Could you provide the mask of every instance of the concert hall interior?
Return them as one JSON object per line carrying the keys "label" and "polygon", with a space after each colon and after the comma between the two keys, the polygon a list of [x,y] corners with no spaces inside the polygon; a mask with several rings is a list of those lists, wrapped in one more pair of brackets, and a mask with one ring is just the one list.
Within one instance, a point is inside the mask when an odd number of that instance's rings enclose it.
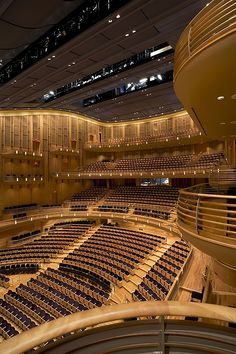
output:
{"label": "concert hall interior", "polygon": [[36,353],[125,354],[236,353],[236,103],[236,20],[236,1],[232,0],[37,0],[1,0],[0,5],[0,178],[0,352],[5,354]]}

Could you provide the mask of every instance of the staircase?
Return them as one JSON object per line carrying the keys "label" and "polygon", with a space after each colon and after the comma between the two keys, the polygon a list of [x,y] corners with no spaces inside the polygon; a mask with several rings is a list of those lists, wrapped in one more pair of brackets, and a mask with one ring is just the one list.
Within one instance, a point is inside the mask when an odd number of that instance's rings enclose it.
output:
{"label": "staircase", "polygon": [[91,229],[87,230],[85,234],[78,240],[64,250],[64,252],[57,255],[56,256],[55,258],[51,259],[49,263],[43,263],[40,270],[45,270],[49,267],[54,269],[58,269],[59,268],[59,264],[71,253],[77,248],[81,246],[85,241],[89,239],[89,237],[100,227],[98,226],[99,227],[94,227]]}
{"label": "staircase", "polygon": [[155,250],[150,254],[149,254],[147,258],[144,258],[142,262],[137,265],[137,269],[133,273],[126,277],[126,279],[121,282],[119,286],[115,286],[112,292],[112,294],[109,300],[109,304],[114,304],[132,302],[132,295],[148,272],[164,253],[175,241],[171,239],[165,244],[163,244]]}

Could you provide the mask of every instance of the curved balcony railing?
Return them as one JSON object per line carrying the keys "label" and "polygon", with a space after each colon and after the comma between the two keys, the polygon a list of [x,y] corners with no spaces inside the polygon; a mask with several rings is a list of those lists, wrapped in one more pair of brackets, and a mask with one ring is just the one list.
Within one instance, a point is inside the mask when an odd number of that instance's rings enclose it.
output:
{"label": "curved balcony railing", "polygon": [[134,147],[136,149],[138,145],[139,147],[143,145],[145,149],[147,145],[151,145],[155,144],[164,143],[175,142],[181,139],[191,139],[194,137],[201,136],[201,132],[196,128],[192,128],[188,129],[176,131],[171,130],[163,132],[162,134],[156,135],[150,135],[138,137],[126,137],[110,139],[100,142],[86,142],[84,146],[86,150],[87,149],[106,149],[117,148],[125,148],[129,147],[130,148]]}
{"label": "curved balcony railing", "polygon": [[228,35],[236,31],[236,2],[233,0],[213,0],[190,22],[183,32],[177,44],[175,52],[174,79],[175,80],[184,65],[193,57],[198,53],[215,42]]}
{"label": "curved balcony railing", "polygon": [[[74,219],[111,219],[124,222],[132,222],[151,226],[162,229],[175,235],[179,236],[180,234],[175,222],[175,208],[169,208],[171,215],[170,219],[166,220],[161,219],[161,218],[144,215],[136,215],[134,212],[134,207],[133,205],[130,211],[126,214],[116,211],[105,212],[98,210],[96,204],[88,205],[88,210],[74,211],[70,210],[70,206],[74,204],[67,203],[66,205],[45,208],[39,207],[31,210],[27,210],[27,215],[16,219],[12,219],[12,215],[6,215],[6,219],[0,220],[0,233],[1,237],[0,247],[10,247],[15,246],[7,235],[7,238],[5,235],[6,231],[17,227],[23,227],[27,224],[31,224],[39,222],[43,224],[57,220],[64,221]],[[158,210],[166,211],[166,207],[161,205],[158,209],[157,206],[153,210]],[[142,207],[142,204],[135,205]]]}
{"label": "curved balcony railing", "polygon": [[236,189],[232,187],[219,190],[219,185],[217,190],[207,184],[203,184],[181,190],[179,197],[177,211],[177,224],[183,234],[191,243],[204,252],[225,263],[236,266],[235,252],[236,250]]}
{"label": "curved balcony railing", "polygon": [[[164,349],[167,345],[168,336],[178,333],[179,340],[177,342],[179,347],[186,348],[187,343],[180,340],[186,336],[186,326],[174,330],[172,326],[172,332],[166,327],[164,317],[167,316],[192,316],[200,318],[209,318],[212,320],[220,320],[236,323],[236,310],[225,306],[171,301],[167,301],[163,302],[159,301],[153,301],[142,303],[135,303],[107,306],[86,311],[82,313],[77,313],[49,322],[18,335],[0,344],[1,352],[7,354],[18,354],[63,335],[75,331],[89,327],[99,326],[110,323],[117,320],[122,321],[129,318],[152,317],[160,316],[159,327],[157,321],[152,320],[149,332],[145,334],[150,336],[155,333],[155,341],[156,345],[159,350]],[[214,335],[212,331],[209,333],[201,331],[191,323],[188,329],[188,335],[193,341],[195,336],[201,340],[213,340],[217,347],[217,342],[221,342],[225,346],[231,345],[231,349],[227,347],[227,353],[233,353],[236,344],[235,333],[229,331],[226,336],[219,339],[219,333]],[[120,333],[119,338],[125,340],[123,345],[128,346],[127,337],[133,337],[135,344],[140,343],[139,338],[141,333],[138,333],[137,327],[143,321],[135,321],[136,332],[131,332],[129,335],[129,330]],[[201,341],[198,342],[199,347],[195,347],[195,351],[189,351],[199,353],[202,345]],[[106,327],[98,327],[99,332],[106,331]],[[115,345],[115,335],[112,339],[113,350]],[[86,340],[86,348],[92,343]],[[100,338],[97,338],[96,344],[100,343]],[[42,352],[48,352],[46,346]],[[99,351],[93,351],[93,353],[101,352],[101,347]],[[86,336],[90,331],[85,331]],[[60,353],[65,353],[65,347],[64,350]],[[103,343],[107,340],[103,338]],[[172,345],[176,345],[175,340]],[[224,350],[219,352],[224,354]],[[213,346],[207,343],[205,345]]]}
{"label": "curved balcony railing", "polygon": [[100,179],[113,179],[122,177],[125,178],[167,178],[165,177],[171,178],[172,176],[179,177],[187,176],[193,178],[197,178],[197,177],[201,178],[208,177],[208,175],[211,171],[211,169],[206,167],[194,167],[188,166],[190,167],[176,168],[171,168],[160,170],[138,170],[132,169],[128,170],[120,169],[116,169],[104,171],[103,170],[99,171],[77,171],[52,173],[51,177],[55,178],[66,179],[95,179],[93,178]]}
{"label": "curved balcony railing", "polygon": [[219,168],[221,169],[213,170],[211,171],[209,175],[209,180],[211,185],[218,185],[222,187],[225,186],[236,186],[236,169],[223,169]]}
{"label": "curved balcony railing", "polygon": [[[110,345],[113,349],[117,346],[120,350],[121,338],[125,339],[123,349],[127,348],[126,354],[132,345],[135,352],[140,353],[140,344],[143,344],[142,350],[150,348],[150,338],[154,336],[154,347],[164,354],[164,347],[175,347],[189,349],[188,353],[195,353],[208,348],[209,352],[234,353],[236,343],[235,334],[235,330],[224,327],[211,327],[211,325],[193,323],[188,321],[188,325],[183,321],[173,321],[169,327],[165,316],[184,316],[210,319],[236,323],[236,309],[217,305],[185,302],[167,301],[164,302],[158,301],[155,302],[146,302],[123,304],[102,307],[90,310],[80,313],[76,313],[44,324],[29,330],[3,342],[0,346],[1,353],[8,354],[20,354],[43,343],[78,330],[99,325],[96,329],[100,334],[94,343],[87,339],[84,343],[88,351],[88,345],[92,345],[90,350],[94,354],[93,345],[96,345],[96,353],[106,353],[111,352],[105,347],[99,349],[99,344],[104,345],[107,340],[102,333],[106,331],[108,327],[109,331],[114,331],[114,324],[109,327],[106,326],[113,321],[146,317],[151,318],[159,316],[159,321],[153,320],[148,321],[149,325],[148,329],[142,328],[143,323],[147,324],[147,321],[139,320],[133,321],[130,325],[126,323],[121,324],[118,344],[116,340],[118,336],[109,336]],[[63,343],[64,351],[60,351],[60,343],[55,342],[58,352],[65,353],[65,342]],[[139,339],[144,334],[149,341],[142,343]],[[87,336],[91,333],[88,329],[84,332],[81,332],[83,345],[83,335]],[[43,349],[38,352],[49,353],[51,348],[47,350],[47,346]],[[182,322],[182,327],[178,327],[178,322]],[[80,337],[76,345],[80,346]],[[135,331],[131,331],[133,326],[135,326]],[[131,337],[133,338],[131,342],[127,341]],[[121,329],[127,326],[126,331]],[[173,341],[169,341],[171,335]],[[210,327],[210,333],[208,333]]]}

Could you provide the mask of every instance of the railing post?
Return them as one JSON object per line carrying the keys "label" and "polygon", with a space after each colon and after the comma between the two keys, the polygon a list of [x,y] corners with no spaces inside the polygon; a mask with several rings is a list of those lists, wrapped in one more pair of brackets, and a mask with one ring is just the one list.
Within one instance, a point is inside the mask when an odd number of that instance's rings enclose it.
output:
{"label": "railing post", "polygon": [[190,59],[191,53],[191,42],[190,44],[191,40],[191,36],[192,28],[191,25],[188,33],[188,55]]}
{"label": "railing post", "polygon": [[162,316],[164,315],[160,316],[161,334],[160,332],[160,352],[161,354],[165,354],[165,325],[164,316]]}
{"label": "railing post", "polygon": [[200,198],[199,196],[197,200],[196,211],[196,231],[198,235],[199,223],[199,208],[200,202]]}

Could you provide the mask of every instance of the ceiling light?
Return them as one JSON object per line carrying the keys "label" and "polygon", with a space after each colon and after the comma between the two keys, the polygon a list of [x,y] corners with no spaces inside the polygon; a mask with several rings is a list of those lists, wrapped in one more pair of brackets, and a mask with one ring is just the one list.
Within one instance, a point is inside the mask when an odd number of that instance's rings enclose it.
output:
{"label": "ceiling light", "polygon": [[128,37],[129,35],[129,33],[126,33],[125,36]]}
{"label": "ceiling light", "polygon": [[132,33],[136,33],[136,30],[132,30]]}
{"label": "ceiling light", "polygon": [[114,20],[110,19],[109,18],[108,23],[112,23],[113,21]]}
{"label": "ceiling light", "polygon": [[221,125],[225,125],[227,123],[223,122],[218,123]]}
{"label": "ceiling light", "polygon": [[49,61],[51,61],[51,58],[46,59]]}
{"label": "ceiling light", "polygon": [[138,81],[141,83],[143,83],[147,81],[149,79],[147,78],[143,78]]}
{"label": "ceiling light", "polygon": [[162,80],[163,79],[161,74],[158,74],[157,76],[159,80]]}
{"label": "ceiling light", "polygon": [[52,55],[52,58],[55,58],[55,55]]}
{"label": "ceiling light", "polygon": [[117,14],[116,17],[117,19],[121,17],[120,14]]}
{"label": "ceiling light", "polygon": [[236,94],[234,94],[230,97],[233,99],[236,99]]}
{"label": "ceiling light", "polygon": [[236,124],[236,120],[232,121],[229,123],[233,124]]}
{"label": "ceiling light", "polygon": [[169,46],[166,46],[162,48],[152,52],[151,54],[150,52],[150,57],[153,57],[168,50],[172,49],[172,46],[168,45]]}
{"label": "ceiling light", "polygon": [[222,101],[220,100],[224,100],[224,96],[219,96],[218,95],[217,100]]}

